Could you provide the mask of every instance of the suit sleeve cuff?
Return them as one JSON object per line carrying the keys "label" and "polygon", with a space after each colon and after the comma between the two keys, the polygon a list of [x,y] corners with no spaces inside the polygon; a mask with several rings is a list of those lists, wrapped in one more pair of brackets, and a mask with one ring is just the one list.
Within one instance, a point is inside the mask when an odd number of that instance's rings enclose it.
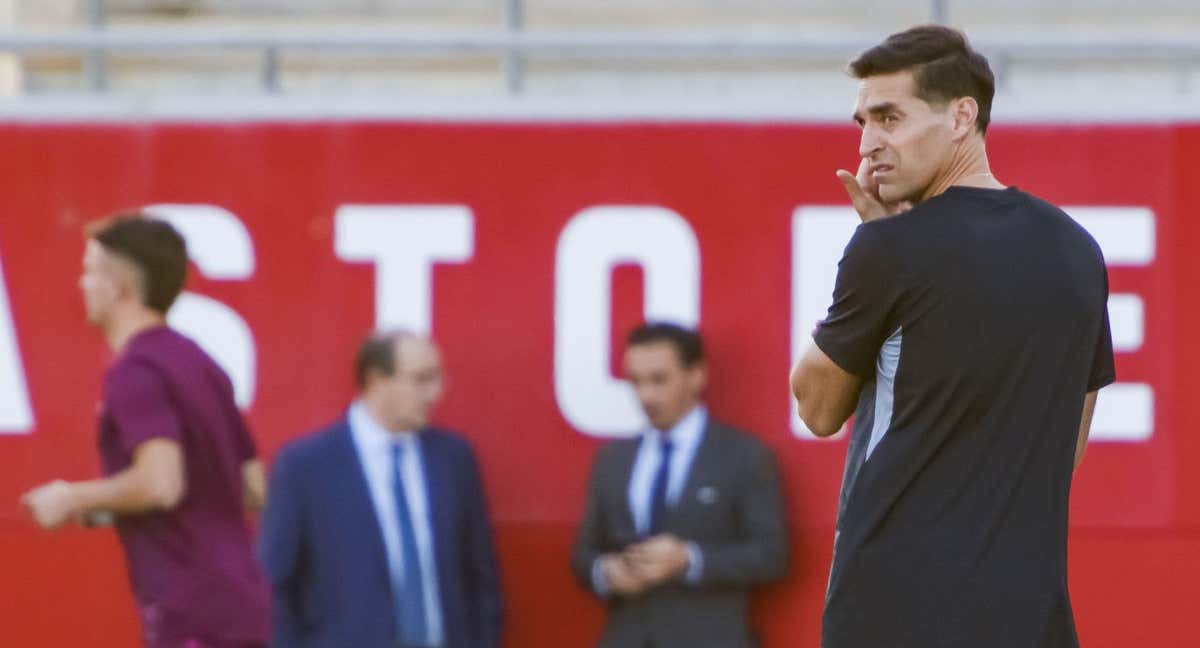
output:
{"label": "suit sleeve cuff", "polygon": [[591,576],[591,580],[593,591],[599,596],[603,598],[609,594],[610,588],[602,569],[602,562],[605,556],[601,555],[596,558],[592,563]]}
{"label": "suit sleeve cuff", "polygon": [[693,542],[689,542],[686,546],[688,557],[688,566],[685,572],[684,577],[685,582],[694,586],[699,583],[703,574],[704,561],[703,554],[698,545]]}

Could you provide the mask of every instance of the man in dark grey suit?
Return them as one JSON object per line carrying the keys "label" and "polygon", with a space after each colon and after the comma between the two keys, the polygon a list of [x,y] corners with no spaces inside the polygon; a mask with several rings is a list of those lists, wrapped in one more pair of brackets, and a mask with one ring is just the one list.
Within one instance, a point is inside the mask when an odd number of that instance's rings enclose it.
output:
{"label": "man in dark grey suit", "polygon": [[749,648],[757,644],[748,624],[747,593],[752,586],[781,578],[786,570],[788,541],[776,467],[771,451],[756,438],[711,419],[700,399],[708,377],[702,341],[696,332],[672,324],[652,323],[636,328],[627,339],[624,368],[652,427],[637,437],[612,442],[601,449],[594,462],[584,516],[573,553],[572,567],[582,584],[607,602],[608,618],[599,648]]}

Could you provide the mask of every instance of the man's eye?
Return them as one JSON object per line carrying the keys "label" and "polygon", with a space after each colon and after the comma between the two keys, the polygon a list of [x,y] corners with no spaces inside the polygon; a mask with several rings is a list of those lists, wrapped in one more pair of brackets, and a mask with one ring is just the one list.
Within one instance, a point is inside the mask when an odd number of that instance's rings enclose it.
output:
{"label": "man's eye", "polygon": [[884,116],[884,123],[889,124],[895,123],[899,121],[899,117],[894,114],[888,114]]}

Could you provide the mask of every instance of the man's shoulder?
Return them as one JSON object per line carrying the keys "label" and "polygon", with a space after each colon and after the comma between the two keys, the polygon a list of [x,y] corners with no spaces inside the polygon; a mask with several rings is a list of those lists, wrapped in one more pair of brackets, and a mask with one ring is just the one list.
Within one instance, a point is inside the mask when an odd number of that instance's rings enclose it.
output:
{"label": "man's shoulder", "polygon": [[1043,221],[1070,232],[1076,242],[1099,254],[1099,246],[1089,231],[1062,208],[1040,197],[1025,193],[1030,209],[1034,210],[1038,215],[1045,217]]}
{"label": "man's shoulder", "polygon": [[341,442],[345,436],[349,434],[348,424],[342,419],[288,441],[281,447],[276,457],[276,463],[287,462],[304,462],[316,459],[320,459],[324,462],[329,450]]}
{"label": "man's shoulder", "polygon": [[1026,208],[1038,211],[1042,211],[1060,216],[1067,217],[1066,213],[1062,208],[1039,196],[1020,189],[1016,187],[1010,187],[1012,193],[1022,199],[1025,203]]}
{"label": "man's shoulder", "polygon": [[440,444],[447,444],[457,446],[469,446],[470,443],[465,434],[459,431],[447,428],[436,426],[430,426],[421,430],[420,434],[425,438]]}
{"label": "man's shoulder", "polygon": [[164,325],[142,332],[133,338],[118,358],[117,363],[124,361],[152,363],[162,365],[194,361],[198,359],[212,360],[196,342],[189,337],[169,326]]}
{"label": "man's shoulder", "polygon": [[140,376],[155,377],[157,372],[152,362],[140,356],[123,353],[113,360],[106,368],[103,375],[103,387],[106,394],[113,390],[119,389],[130,380]]}
{"label": "man's shoulder", "polygon": [[1101,262],[1103,256],[1099,246],[1090,232],[1062,208],[1045,199],[1013,187],[1012,192],[1020,201],[1020,208],[1030,217],[1023,221],[1040,231],[1029,235],[1051,238],[1055,241],[1057,251],[1061,253],[1077,253],[1092,258],[1094,262]]}
{"label": "man's shoulder", "polygon": [[770,448],[757,435],[716,419],[710,418],[707,425],[705,434],[715,444],[719,445],[724,452],[737,453],[743,453],[749,455],[756,455],[771,454]]}
{"label": "man's shoulder", "polygon": [[633,462],[637,454],[643,436],[639,434],[634,436],[612,439],[605,442],[596,450],[592,458],[591,470],[594,480],[600,475],[606,475],[622,469]]}
{"label": "man's shoulder", "polygon": [[761,445],[759,438],[753,433],[744,429],[716,418],[710,418],[708,421],[706,431],[715,434],[731,443],[751,445]]}
{"label": "man's shoulder", "polygon": [[478,463],[477,454],[473,443],[465,434],[459,431],[438,427],[427,427],[421,431],[422,443],[425,447],[425,451],[435,453],[454,462]]}
{"label": "man's shoulder", "polygon": [[131,375],[144,374],[166,381],[190,380],[198,373],[213,371],[224,373],[219,364],[194,340],[168,326],[164,326],[138,334],[113,361],[106,371],[105,380],[116,383]]}
{"label": "man's shoulder", "polygon": [[642,442],[642,434],[632,436],[613,439],[603,443],[598,450],[596,456],[596,461],[608,461],[629,456],[636,453]]}
{"label": "man's shoulder", "polygon": [[1007,223],[1023,232],[1023,237],[1050,238],[1097,254],[1100,250],[1089,232],[1060,207],[1043,198],[1012,186],[1004,189],[992,189],[972,187],[953,187],[946,192],[928,200],[899,215],[875,220],[860,226],[852,241],[860,255],[886,257],[907,268],[908,264],[899,260],[913,254],[927,254],[930,247],[941,247],[980,240],[970,227],[962,224],[978,221],[957,218],[962,215],[976,215],[986,218],[1001,214]]}

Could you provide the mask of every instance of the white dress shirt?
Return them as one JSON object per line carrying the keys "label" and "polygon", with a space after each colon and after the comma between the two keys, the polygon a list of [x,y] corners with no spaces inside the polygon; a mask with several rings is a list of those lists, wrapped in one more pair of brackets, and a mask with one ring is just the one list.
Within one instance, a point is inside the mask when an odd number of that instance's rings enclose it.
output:
{"label": "white dress shirt", "polygon": [[[651,428],[643,433],[633,467],[628,489],[628,504],[639,536],[647,536],[649,532],[654,480],[661,461],[663,439],[669,439],[673,444],[666,493],[666,503],[669,508],[674,507],[683,494],[697,450],[703,438],[708,419],[706,408],[698,404],[669,430],[663,431]],[[696,543],[688,542],[689,564],[684,576],[685,582],[694,583],[699,581],[703,568],[703,556]],[[592,573],[594,590],[603,597],[608,591],[608,585],[600,569],[600,558],[593,565]]]}
{"label": "white dress shirt", "polygon": [[696,406],[669,430],[664,432],[652,428],[644,432],[634,464],[628,489],[628,500],[638,534],[644,536],[648,534],[650,526],[653,483],[661,461],[663,439],[669,439],[673,444],[666,495],[667,507],[674,507],[682,494],[697,449],[702,439],[707,420],[707,414],[704,406]]}
{"label": "white dress shirt", "polygon": [[430,643],[435,646],[443,643],[442,613],[439,598],[435,555],[423,463],[419,449],[419,436],[412,432],[392,433],[373,419],[361,401],[355,401],[349,409],[348,420],[352,438],[365,476],[385,547],[392,582],[400,581],[404,569],[399,524],[394,498],[392,445],[397,442],[403,445],[401,473],[415,536],[417,550],[421,564]]}

